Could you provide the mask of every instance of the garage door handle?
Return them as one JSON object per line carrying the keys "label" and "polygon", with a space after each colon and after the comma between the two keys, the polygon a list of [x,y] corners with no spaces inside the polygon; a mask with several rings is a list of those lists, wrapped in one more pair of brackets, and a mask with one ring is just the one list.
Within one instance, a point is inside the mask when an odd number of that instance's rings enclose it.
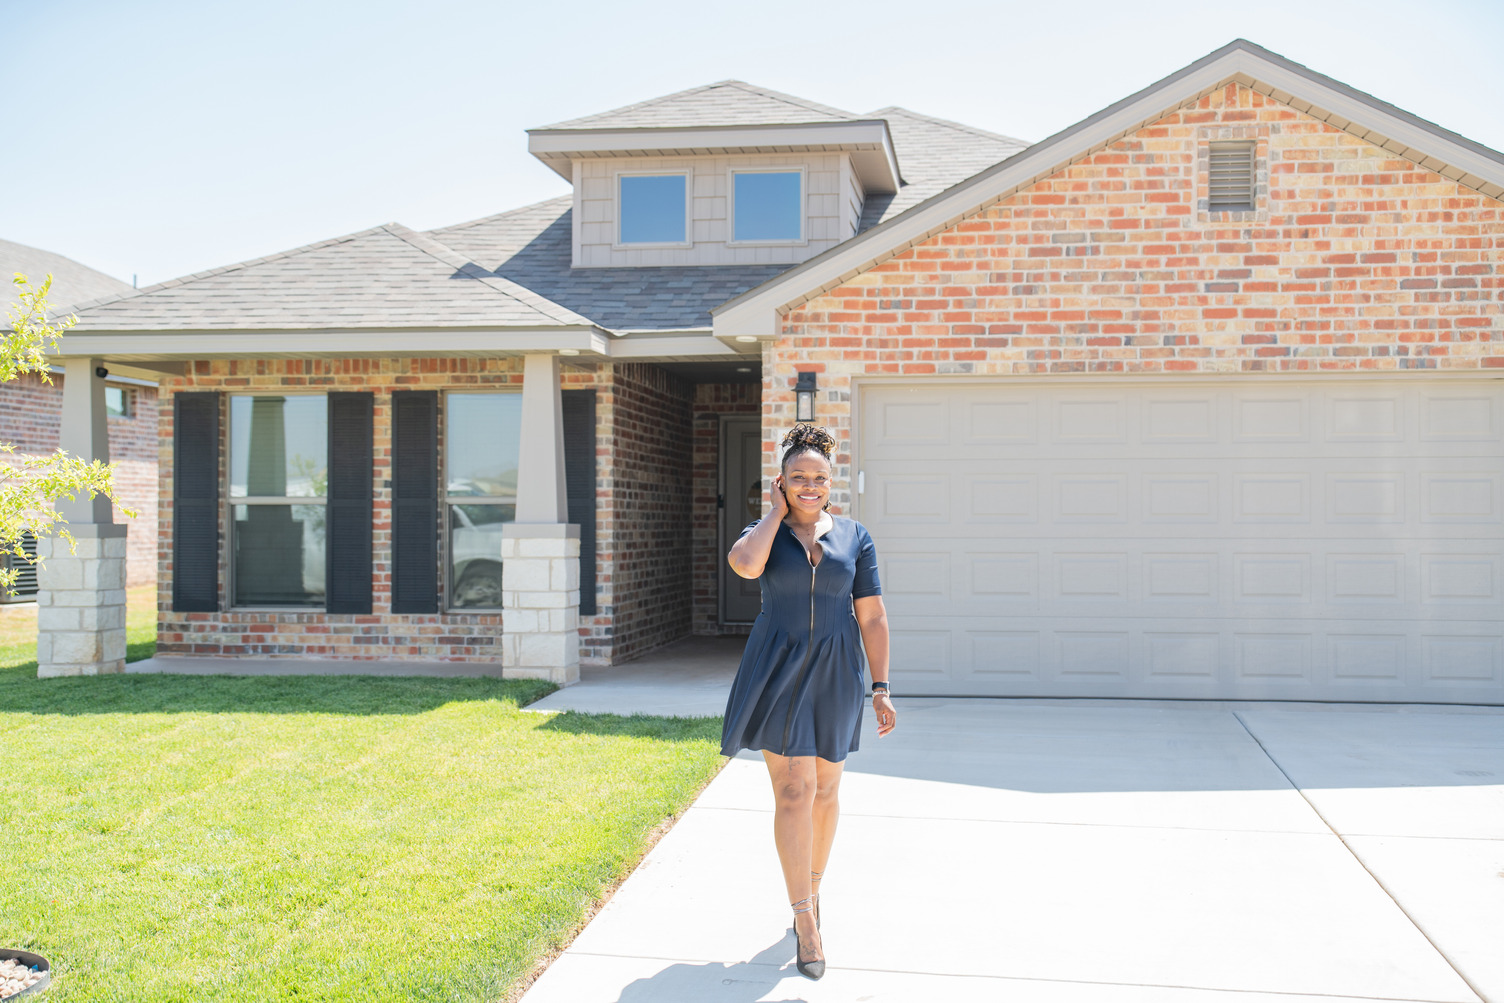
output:
{"label": "garage door handle", "polygon": [[859,471],[858,474],[857,489],[857,493],[860,494],[864,493],[864,488],[865,476],[864,471]]}

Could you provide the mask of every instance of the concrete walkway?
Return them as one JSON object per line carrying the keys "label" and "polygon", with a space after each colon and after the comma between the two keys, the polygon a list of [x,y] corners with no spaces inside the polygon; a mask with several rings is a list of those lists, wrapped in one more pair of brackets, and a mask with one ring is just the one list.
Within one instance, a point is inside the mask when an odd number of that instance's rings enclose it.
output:
{"label": "concrete walkway", "polygon": [[[760,758],[735,758],[525,998],[525,1003],[752,1003],[756,1001],[1038,1001],[1042,1003],[1339,1003],[1353,1000],[1504,1001],[1504,708],[1097,701],[901,699],[899,731],[850,758],[843,788],[843,819],[822,900],[828,973],[819,984],[802,979],[793,968],[794,939],[771,837],[770,793]],[[598,672],[548,701],[619,713],[718,712],[729,670],[722,657],[674,694],[671,664]]]}

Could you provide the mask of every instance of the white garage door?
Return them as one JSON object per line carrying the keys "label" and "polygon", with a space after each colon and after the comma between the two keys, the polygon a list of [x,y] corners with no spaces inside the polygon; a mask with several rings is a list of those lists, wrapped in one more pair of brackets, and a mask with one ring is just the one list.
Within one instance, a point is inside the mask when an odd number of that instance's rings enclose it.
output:
{"label": "white garage door", "polygon": [[1504,389],[1488,380],[1308,380],[1268,377],[1169,384],[972,383],[872,384],[859,387],[856,467],[864,477],[856,514],[876,539],[892,629],[895,686],[901,693],[1504,702],[1504,544]]}

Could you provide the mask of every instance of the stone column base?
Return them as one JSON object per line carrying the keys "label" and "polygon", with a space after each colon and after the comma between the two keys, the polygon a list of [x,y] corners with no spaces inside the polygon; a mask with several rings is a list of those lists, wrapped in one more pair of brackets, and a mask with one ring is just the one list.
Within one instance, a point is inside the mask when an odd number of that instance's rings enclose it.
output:
{"label": "stone column base", "polygon": [[126,649],[125,598],[126,526],[113,524],[69,525],[77,547],[71,552],[66,542],[50,536],[38,539],[38,556],[42,563],[38,571],[38,678],[124,672]]}
{"label": "stone column base", "polygon": [[537,523],[511,523],[504,526],[501,544],[503,567],[503,625],[502,652],[504,677],[545,679],[566,686],[579,681],[579,526],[571,524]]}

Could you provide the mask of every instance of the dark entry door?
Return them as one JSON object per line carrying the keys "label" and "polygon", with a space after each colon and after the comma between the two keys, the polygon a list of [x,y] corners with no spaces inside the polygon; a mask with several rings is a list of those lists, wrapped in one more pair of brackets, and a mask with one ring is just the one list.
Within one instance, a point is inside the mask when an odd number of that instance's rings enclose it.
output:
{"label": "dark entry door", "polygon": [[721,433],[721,522],[718,561],[720,571],[721,623],[751,623],[760,611],[760,589],[757,581],[744,579],[735,574],[726,563],[725,556],[746,525],[763,514],[764,485],[760,481],[762,460],[760,418],[723,418]]}

